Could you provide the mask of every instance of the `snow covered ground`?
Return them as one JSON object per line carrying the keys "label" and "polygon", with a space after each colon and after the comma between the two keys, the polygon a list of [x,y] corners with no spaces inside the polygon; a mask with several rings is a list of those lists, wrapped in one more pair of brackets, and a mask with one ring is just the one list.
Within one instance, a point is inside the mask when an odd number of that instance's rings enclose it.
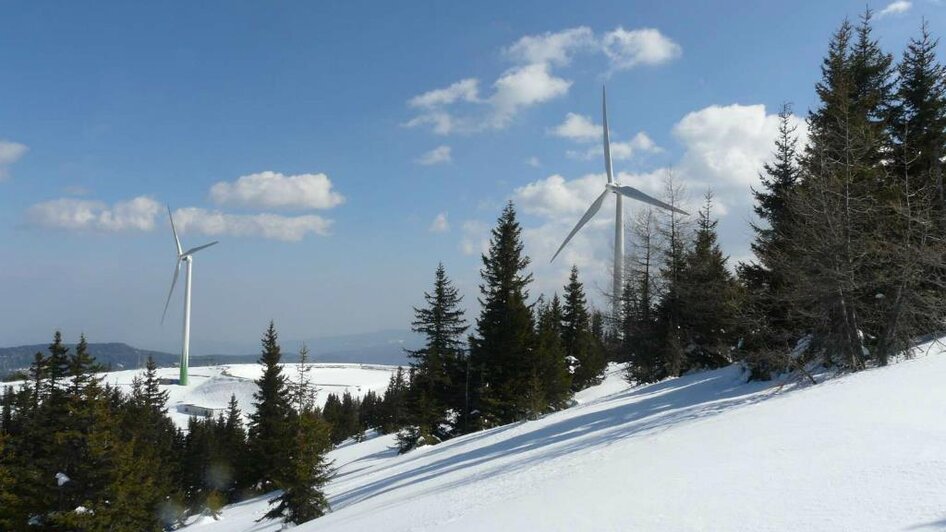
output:
{"label": "snow covered ground", "polygon": [[[615,367],[602,385],[578,394],[576,406],[538,420],[508,425],[396,456],[391,435],[341,447],[331,453],[339,473],[327,488],[334,512],[297,528],[304,531],[541,530],[753,530],[933,530],[946,528],[946,356],[936,345],[912,360],[831,380],[815,386],[782,386],[778,383],[746,383],[740,368],[730,367],[635,388],[625,385]],[[188,527],[192,532],[277,530],[282,523],[255,520],[267,510],[266,496],[226,507],[219,522],[203,518]]]}
{"label": "snow covered ground", "polygon": [[[256,390],[255,380],[261,375],[261,365],[253,363],[190,368],[189,384],[186,388],[173,383],[161,387],[169,391],[168,409],[169,414],[178,426],[185,427],[191,414],[184,412],[184,405],[195,405],[206,408],[222,409],[226,407],[232,394],[236,397],[244,416],[253,411],[253,395]],[[334,393],[340,396],[346,391],[357,397],[362,397],[370,391],[381,393],[386,389],[390,377],[397,367],[373,365],[329,363],[311,363],[310,376],[317,388],[317,405],[323,406],[329,394]],[[105,374],[105,382],[117,385],[125,391],[130,392],[132,380],[136,375],[142,375],[142,370],[127,370]],[[157,370],[160,378],[176,382],[179,376],[179,368],[161,368]],[[298,376],[296,363],[283,364],[284,374],[291,380]]]}

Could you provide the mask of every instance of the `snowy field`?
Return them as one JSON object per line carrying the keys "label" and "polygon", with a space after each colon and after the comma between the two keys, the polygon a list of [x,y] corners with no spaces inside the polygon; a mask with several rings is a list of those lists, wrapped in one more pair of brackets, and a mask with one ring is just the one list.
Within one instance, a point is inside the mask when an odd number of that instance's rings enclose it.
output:
{"label": "snowy field", "polygon": [[[830,380],[816,386],[793,386],[777,382],[745,384],[745,376],[736,366],[629,389],[614,367],[602,385],[579,393],[576,406],[538,420],[508,425],[396,456],[391,434],[340,447],[331,453],[339,472],[328,487],[333,513],[297,527],[302,531],[539,531],[812,530],[839,531],[946,530],[946,355],[935,345],[908,361]],[[186,528],[193,532],[278,530],[279,521],[254,522],[267,510],[266,496],[226,507],[219,522],[202,516]]]}
{"label": "snowy field", "polygon": [[[226,407],[232,394],[236,397],[244,416],[253,411],[253,395],[256,390],[255,380],[261,375],[262,370],[260,364],[252,363],[190,368],[189,384],[186,388],[173,383],[161,387],[169,392],[168,409],[169,414],[178,426],[185,427],[191,414],[184,412],[185,405],[195,405],[205,408],[222,409]],[[396,370],[395,366],[352,364],[317,363],[308,365],[312,368],[309,374],[317,390],[317,403],[319,407],[323,406],[329,394],[334,393],[340,396],[346,391],[357,397],[362,397],[372,390],[380,394],[386,389],[390,376]],[[124,392],[130,392],[132,380],[136,375],[143,375],[143,370],[127,370],[105,374],[105,382],[119,386]],[[176,382],[179,376],[179,368],[159,368],[157,372],[160,378]],[[283,364],[283,372],[291,380],[298,376],[296,363]]]}

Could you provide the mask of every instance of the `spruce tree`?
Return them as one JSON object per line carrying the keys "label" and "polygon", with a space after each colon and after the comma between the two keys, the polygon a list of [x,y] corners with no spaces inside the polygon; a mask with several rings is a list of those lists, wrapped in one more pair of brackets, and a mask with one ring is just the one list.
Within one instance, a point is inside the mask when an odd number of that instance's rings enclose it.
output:
{"label": "spruce tree", "polygon": [[751,246],[757,262],[739,265],[738,273],[748,292],[747,308],[744,313],[745,319],[751,323],[747,349],[758,351],[769,349],[788,349],[794,336],[798,334],[786,293],[787,273],[780,268],[785,264],[783,257],[787,251],[790,225],[789,202],[797,187],[801,176],[798,164],[798,141],[790,105],[784,104],[779,114],[779,128],[772,161],[764,164],[760,179],[762,186],[760,190],[752,189],[755,202],[754,211],[761,223],[752,223],[755,238]]}
{"label": "spruce tree", "polygon": [[[662,241],[662,264],[658,270],[663,289],[655,310],[655,342],[658,347],[658,364],[647,380],[659,380],[668,376],[679,376],[685,367],[684,345],[680,329],[684,304],[681,296],[680,287],[686,266],[687,244],[689,229],[689,223],[685,216],[673,211],[663,213],[663,218],[659,231]],[[683,187],[674,180],[672,174],[668,174],[665,183],[665,202],[677,208],[682,202],[684,193]]]}
{"label": "spruce tree", "polygon": [[559,296],[555,294],[550,302],[537,305],[536,332],[536,354],[533,371],[533,379],[530,383],[532,409],[537,415],[547,409],[559,409],[565,407],[571,395],[572,376],[563,340],[563,313]]}
{"label": "spruce tree", "polygon": [[[927,22],[923,21],[919,38],[911,39],[897,67],[898,79],[896,90],[896,102],[891,114],[890,132],[895,146],[894,157],[896,164],[895,175],[908,175],[914,178],[913,190],[931,188],[935,193],[937,218],[946,219],[943,214],[946,209],[946,193],[943,185],[942,158],[946,149],[946,69],[937,61],[936,50],[939,41],[931,36]],[[938,224],[941,231],[944,223]]]}
{"label": "spruce tree", "polygon": [[283,491],[269,502],[276,504],[263,518],[281,518],[290,523],[299,524],[323,516],[329,509],[329,504],[323,490],[332,475],[332,471],[324,454],[332,447],[329,439],[329,427],[311,408],[300,412],[293,412],[290,419],[291,430],[290,447],[284,450],[288,457],[286,467],[279,480],[279,487]]}
{"label": "spruce tree", "polygon": [[299,351],[299,360],[296,366],[296,378],[289,384],[292,407],[297,411],[309,410],[314,409],[316,398],[316,390],[312,382],[310,374],[312,366],[309,362],[309,350],[304,342]]}
{"label": "spruce tree", "polygon": [[463,356],[463,336],[468,327],[461,306],[462,298],[447,276],[444,266],[440,263],[435,273],[433,292],[424,293],[426,307],[414,309],[415,319],[412,324],[412,331],[425,335],[425,344],[421,349],[409,352],[413,372],[408,395],[408,414],[411,424],[419,426],[420,435],[429,436],[441,440],[448,436],[440,427],[446,422],[448,408],[458,412],[462,409],[462,391],[456,383],[460,374],[460,361]]}
{"label": "spruce tree", "polygon": [[573,266],[570,274],[568,283],[564,289],[564,302],[562,316],[562,340],[566,356],[576,358],[577,364],[575,372],[572,376],[572,389],[576,391],[600,382],[606,363],[603,351],[596,341],[591,331],[590,317],[588,311],[583,286],[579,280],[577,266]]}
{"label": "spruce tree", "polygon": [[250,416],[247,445],[248,449],[248,464],[251,468],[252,484],[265,491],[274,488],[286,466],[286,450],[290,448],[292,436],[288,422],[291,409],[289,402],[286,378],[280,365],[281,352],[275,327],[272,321],[262,339],[262,354],[259,360],[263,372],[256,382],[258,388],[254,395],[254,405],[256,409]]}
{"label": "spruce tree", "polygon": [[492,231],[488,252],[482,256],[483,267],[480,271],[483,281],[480,286],[482,310],[476,324],[476,333],[470,338],[471,394],[471,413],[470,427],[503,424],[524,418],[529,410],[523,393],[532,378],[534,334],[531,312],[526,302],[528,297],[527,287],[533,277],[524,271],[530,261],[524,254],[520,227],[513,204],[508,202]]}
{"label": "spruce tree", "polygon": [[704,206],[700,211],[693,245],[687,255],[685,270],[677,286],[683,303],[681,307],[681,328],[688,348],[686,368],[715,368],[728,364],[738,336],[740,300],[740,293],[733,277],[726,266],[727,258],[723,254],[718,244],[716,230],[717,221],[712,218],[712,194],[707,192]]}

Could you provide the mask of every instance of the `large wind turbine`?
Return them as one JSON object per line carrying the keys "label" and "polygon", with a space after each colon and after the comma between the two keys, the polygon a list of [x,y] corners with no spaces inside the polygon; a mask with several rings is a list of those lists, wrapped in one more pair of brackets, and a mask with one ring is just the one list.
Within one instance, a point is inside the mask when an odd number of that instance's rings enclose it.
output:
{"label": "large wind turbine", "polygon": [[181,268],[181,263],[186,264],[184,296],[183,335],[183,343],[180,364],[180,377],[179,384],[185,387],[188,383],[189,345],[190,337],[190,321],[193,254],[218,243],[216,241],[183,251],[180,240],[176,232],[170,208],[168,206],[168,212],[177,252],[177,260],[170,289],[162,317],[163,323]]}
{"label": "large wind turbine", "polygon": [[619,318],[621,310],[621,296],[623,291],[624,251],[623,196],[664,209],[686,215],[686,212],[654,198],[633,187],[618,184],[614,180],[611,155],[607,114],[606,92],[603,86],[602,96],[604,160],[607,177],[607,181],[603,191],[593,203],[568,235],[553,257],[550,262],[554,260],[578,231],[598,212],[606,196],[610,193],[614,193],[616,201],[613,270],[613,317]]}

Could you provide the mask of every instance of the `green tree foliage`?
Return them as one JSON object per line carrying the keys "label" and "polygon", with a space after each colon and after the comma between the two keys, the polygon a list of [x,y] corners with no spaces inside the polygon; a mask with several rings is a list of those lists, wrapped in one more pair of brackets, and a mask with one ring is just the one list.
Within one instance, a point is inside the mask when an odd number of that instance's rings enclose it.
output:
{"label": "green tree foliage", "polygon": [[285,451],[289,458],[287,467],[280,477],[278,484],[282,492],[269,502],[276,504],[263,518],[283,518],[290,523],[298,524],[323,516],[329,509],[329,503],[323,491],[325,485],[333,474],[324,454],[330,449],[329,426],[312,408],[298,412],[293,412],[291,419],[291,446]]}
{"label": "green tree foliage", "polygon": [[255,480],[260,489],[267,490],[274,488],[276,480],[286,467],[286,449],[290,448],[290,441],[292,436],[288,422],[291,409],[286,378],[280,365],[281,352],[274,324],[271,322],[262,339],[262,353],[259,362],[262,367],[262,374],[256,382],[258,388],[254,395],[254,405],[256,409],[250,416],[247,444],[248,450],[248,464],[252,469],[251,477]]}
{"label": "green tree foliage", "polygon": [[409,423],[418,427],[419,434],[427,436],[428,441],[441,440],[450,435],[441,428],[447,424],[448,410],[458,412],[463,408],[462,397],[456,384],[462,376],[460,363],[463,357],[464,341],[463,336],[468,327],[464,318],[464,312],[460,306],[462,298],[447,276],[442,262],[435,272],[433,291],[424,294],[426,307],[414,309],[415,318],[412,324],[412,331],[425,335],[425,344],[421,349],[409,352],[412,370],[407,400],[407,416]]}
{"label": "green tree foliage", "polygon": [[492,233],[488,252],[482,257],[483,267],[480,272],[484,283],[480,285],[482,311],[476,323],[476,333],[470,338],[471,360],[471,427],[508,423],[526,417],[530,411],[523,393],[532,377],[534,334],[531,312],[526,302],[528,297],[527,287],[533,277],[524,271],[530,261],[524,254],[520,227],[512,202],[505,207]]}
{"label": "green tree foliage", "polygon": [[535,361],[529,385],[531,409],[534,413],[540,413],[547,409],[555,410],[565,407],[571,396],[572,378],[566,358],[566,352],[563,340],[563,313],[560,299],[557,294],[547,303],[537,304]]}
{"label": "green tree foliage", "polygon": [[687,254],[685,270],[678,284],[678,290],[682,301],[680,323],[686,354],[685,370],[696,368],[716,368],[732,362],[732,352],[739,336],[740,322],[741,292],[726,265],[727,260],[719,247],[716,231],[717,221],[712,218],[712,195],[708,191],[704,206],[700,211],[694,241]]}
{"label": "green tree foliage", "polygon": [[572,388],[577,391],[600,382],[606,365],[604,351],[592,332],[590,318],[583,286],[579,280],[577,267],[573,265],[568,282],[564,289],[564,301],[562,315],[562,340],[566,355],[576,360],[575,371],[572,377]]}

